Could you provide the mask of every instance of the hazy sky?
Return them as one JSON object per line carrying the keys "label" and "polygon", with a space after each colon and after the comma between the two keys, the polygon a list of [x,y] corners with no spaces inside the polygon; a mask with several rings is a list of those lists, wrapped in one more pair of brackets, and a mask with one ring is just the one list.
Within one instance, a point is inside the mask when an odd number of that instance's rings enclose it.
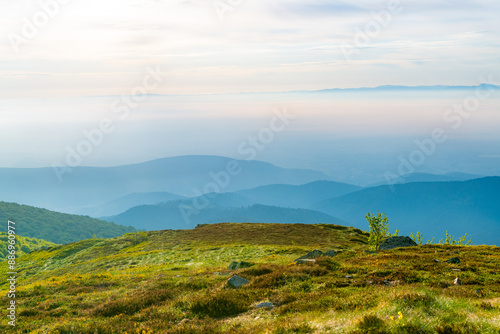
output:
{"label": "hazy sky", "polygon": [[[274,91],[371,86],[390,84],[413,85],[475,85],[480,74],[491,73],[500,74],[500,26],[499,22],[500,2],[493,0],[442,1],[437,0],[337,1],[305,0],[123,0],[60,0],[22,1],[0,0],[0,31],[2,37],[0,47],[0,93],[2,97],[75,96],[121,94],[142,79],[147,66],[161,65],[170,75],[167,81],[158,89],[158,93],[179,93],[183,94],[252,91]],[[27,21],[35,25],[35,31],[26,28]],[[44,11],[52,15],[49,20],[44,20]],[[53,4],[44,10],[40,3]]]}
{"label": "hazy sky", "polygon": [[[453,140],[440,148],[448,153],[434,156],[421,168],[436,172],[458,169],[476,171],[461,163],[479,156],[489,160],[480,170],[486,174],[500,158],[498,131],[499,117],[498,91],[479,106],[474,114],[455,129],[442,120],[448,110],[474,93],[474,89],[439,95],[386,94],[380,98],[365,94],[323,97],[288,95],[226,95],[222,97],[150,97],[138,103],[122,100],[148,86],[149,94],[203,94],[249,92],[270,92],[392,85],[455,85],[476,86],[485,81],[498,84],[500,80],[500,2],[492,1],[391,0],[387,1],[239,0],[64,0],[18,1],[0,0],[0,167],[50,166],[54,162],[64,162],[68,147],[74,149],[87,138],[83,133],[98,128],[102,120],[112,120],[113,128],[80,164],[85,165],[113,165],[183,154],[216,154],[242,158],[237,148],[269,125],[277,111],[286,108],[297,117],[262,150],[256,158],[286,166],[317,168],[327,172],[342,169],[343,175],[365,173],[371,164],[379,164],[376,174],[398,166],[398,155],[407,155],[415,149],[414,139],[428,138],[435,127],[445,127]],[[456,147],[467,148],[467,155]]]}

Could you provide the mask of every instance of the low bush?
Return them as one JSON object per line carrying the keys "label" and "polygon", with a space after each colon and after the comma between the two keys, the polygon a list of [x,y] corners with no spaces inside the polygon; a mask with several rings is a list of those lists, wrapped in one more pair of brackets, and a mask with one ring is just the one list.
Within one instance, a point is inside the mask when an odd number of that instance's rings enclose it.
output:
{"label": "low bush", "polygon": [[250,296],[244,292],[236,290],[227,290],[224,291],[213,293],[212,292],[205,295],[194,301],[189,309],[193,313],[200,316],[207,316],[213,318],[219,318],[237,315],[247,311],[252,301]]}
{"label": "low bush", "polygon": [[168,290],[144,290],[142,291],[138,291],[133,294],[127,295],[123,297],[109,301],[96,308],[95,314],[107,317],[110,317],[122,314],[131,315],[143,309],[155,304],[159,304],[167,300],[172,298],[172,293]]}

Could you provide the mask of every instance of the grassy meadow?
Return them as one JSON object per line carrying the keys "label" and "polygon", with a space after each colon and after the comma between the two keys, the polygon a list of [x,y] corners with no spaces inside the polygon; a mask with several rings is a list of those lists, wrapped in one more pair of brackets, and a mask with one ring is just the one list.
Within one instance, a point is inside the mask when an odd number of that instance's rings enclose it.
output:
{"label": "grassy meadow", "polygon": [[[140,232],[110,239],[91,239],[32,252],[17,259],[18,282],[16,291],[17,317],[16,327],[9,326],[7,317],[3,317],[0,327],[3,332],[25,333],[329,333],[500,333],[500,248],[491,246],[468,246],[428,245],[368,253],[368,234],[355,228],[323,224],[226,224],[202,225],[192,230]],[[293,260],[315,249],[340,251],[335,257],[319,257],[313,263],[295,264]],[[235,273],[251,282],[238,289],[229,288],[226,282]],[[246,261],[255,264],[251,267],[234,271],[226,270],[231,261]],[[0,285],[2,304],[7,308],[8,283],[5,279]],[[8,267],[5,261],[0,264],[0,272],[7,278]],[[274,308],[255,308],[261,302],[273,302]],[[454,265],[444,261],[457,256],[462,262]],[[456,277],[460,278],[462,285],[452,284]]]}

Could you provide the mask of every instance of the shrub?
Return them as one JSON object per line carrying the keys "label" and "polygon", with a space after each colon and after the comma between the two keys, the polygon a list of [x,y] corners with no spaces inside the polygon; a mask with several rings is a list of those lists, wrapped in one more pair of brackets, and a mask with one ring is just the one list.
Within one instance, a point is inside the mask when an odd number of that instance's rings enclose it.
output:
{"label": "shrub", "polygon": [[121,298],[109,301],[98,307],[95,311],[96,314],[101,316],[110,317],[122,314],[131,315],[143,309],[155,304],[158,304],[173,297],[169,290],[164,289],[162,290],[152,290],[138,291],[131,295],[125,296]]}
{"label": "shrub", "polygon": [[236,290],[228,290],[216,293],[210,293],[201,297],[192,304],[190,308],[190,311],[198,315],[204,316],[208,316],[212,318],[219,318],[237,315],[247,311],[251,303],[251,299],[249,295]]}
{"label": "shrub", "polygon": [[418,293],[405,293],[400,295],[397,295],[394,299],[397,303],[404,307],[413,308],[421,306],[426,308],[431,306],[436,301],[435,298],[426,294]]}
{"label": "shrub", "polygon": [[378,334],[387,333],[385,330],[386,325],[384,321],[375,315],[365,315],[359,322],[356,327],[357,327],[357,330],[353,332],[356,333],[363,333]]}
{"label": "shrub", "polygon": [[377,211],[377,215],[373,215],[369,212],[365,217],[368,221],[370,230],[369,243],[377,252],[380,245],[387,236],[389,225],[388,218],[383,214]]}
{"label": "shrub", "polygon": [[413,241],[419,245],[422,245],[423,243],[423,234],[421,232],[417,232],[415,236],[413,233],[414,232],[411,232],[410,237]]}
{"label": "shrub", "polygon": [[255,277],[264,275],[272,273],[276,268],[276,266],[266,265],[260,265],[262,266],[248,268],[242,271],[241,274]]}
{"label": "shrub", "polygon": [[459,323],[448,323],[439,325],[435,328],[435,332],[438,334],[477,334],[481,333],[474,325],[468,322],[463,322]]}
{"label": "shrub", "polygon": [[274,333],[277,334],[305,334],[312,333],[315,331],[314,330],[311,326],[306,323],[301,323],[303,324],[283,325],[278,327]]}

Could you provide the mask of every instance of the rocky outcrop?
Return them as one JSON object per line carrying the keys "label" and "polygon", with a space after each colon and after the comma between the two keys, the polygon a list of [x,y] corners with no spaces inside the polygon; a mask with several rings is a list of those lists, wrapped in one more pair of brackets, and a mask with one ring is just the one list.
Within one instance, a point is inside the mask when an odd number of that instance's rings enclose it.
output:
{"label": "rocky outcrop", "polygon": [[232,277],[228,279],[227,283],[230,287],[237,288],[238,288],[249,283],[250,282],[246,279],[237,275],[233,275]]}
{"label": "rocky outcrop", "polygon": [[387,239],[379,245],[379,250],[388,250],[401,247],[407,247],[418,246],[415,241],[413,241],[410,237],[404,236],[394,236]]}
{"label": "rocky outcrop", "polygon": [[331,257],[335,256],[339,253],[338,252],[334,250],[329,250],[325,252],[323,252],[319,250],[314,250],[310,252],[309,252],[305,255],[298,258],[293,261],[300,264],[303,263],[308,263],[316,261],[314,259],[321,256]]}
{"label": "rocky outcrop", "polygon": [[293,260],[298,264],[314,263],[317,261],[314,259],[302,259],[298,258],[300,259]]}
{"label": "rocky outcrop", "polygon": [[258,304],[254,307],[259,308],[274,308],[274,304],[271,302],[263,302]]}

